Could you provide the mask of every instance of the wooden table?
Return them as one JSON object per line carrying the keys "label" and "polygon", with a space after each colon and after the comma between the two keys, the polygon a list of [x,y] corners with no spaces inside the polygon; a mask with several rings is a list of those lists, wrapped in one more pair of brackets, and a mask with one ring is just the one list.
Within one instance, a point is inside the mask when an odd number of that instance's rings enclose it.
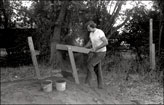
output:
{"label": "wooden table", "polygon": [[71,64],[73,72],[73,75],[76,83],[79,84],[80,83],[79,80],[77,71],[75,62],[73,52],[86,53],[87,55],[90,51],[91,50],[83,47],[72,46],[70,45],[57,44],[56,47],[56,49],[60,50],[64,50],[68,51]]}

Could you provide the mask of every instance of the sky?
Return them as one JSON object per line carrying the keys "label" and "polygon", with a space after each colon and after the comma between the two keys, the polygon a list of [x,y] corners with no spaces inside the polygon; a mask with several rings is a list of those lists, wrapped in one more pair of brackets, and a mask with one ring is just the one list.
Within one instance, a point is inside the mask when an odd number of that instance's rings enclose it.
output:
{"label": "sky", "polygon": [[[135,5],[136,7],[136,1],[138,0],[135,0],[135,2],[130,0],[128,1],[127,1],[125,5],[122,6],[120,13],[122,12],[122,13],[128,9],[132,9]],[[152,1],[147,0],[143,1],[145,0],[140,0],[141,4],[142,2],[144,6],[145,4],[146,9],[149,9],[147,10],[152,9],[153,3]],[[116,26],[122,23],[123,22],[120,18],[122,17],[119,17],[119,18],[116,22],[114,26]]]}
{"label": "sky", "polygon": [[31,1],[25,0],[26,1],[22,1],[22,5],[28,8],[30,8],[30,7],[32,3]]}

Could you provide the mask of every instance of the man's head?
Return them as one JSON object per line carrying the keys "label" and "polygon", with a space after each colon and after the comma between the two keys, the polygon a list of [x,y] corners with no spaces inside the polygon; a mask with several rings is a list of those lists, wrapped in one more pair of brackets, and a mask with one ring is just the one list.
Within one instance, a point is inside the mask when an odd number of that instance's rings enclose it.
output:
{"label": "man's head", "polygon": [[88,31],[93,32],[95,31],[96,27],[96,23],[92,22],[94,21],[89,21],[87,27]]}

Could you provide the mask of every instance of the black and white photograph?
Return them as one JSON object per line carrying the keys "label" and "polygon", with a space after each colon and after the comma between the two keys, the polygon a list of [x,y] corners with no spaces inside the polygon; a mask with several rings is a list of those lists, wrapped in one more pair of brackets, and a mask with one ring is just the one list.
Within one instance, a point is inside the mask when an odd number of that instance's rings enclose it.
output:
{"label": "black and white photograph", "polygon": [[164,0],[0,0],[0,77],[1,95],[0,104],[4,105],[7,104],[63,104],[107,104],[115,105],[128,104],[135,105],[152,104],[163,105],[164,101],[163,97],[164,93],[164,78],[163,74],[164,70]]}

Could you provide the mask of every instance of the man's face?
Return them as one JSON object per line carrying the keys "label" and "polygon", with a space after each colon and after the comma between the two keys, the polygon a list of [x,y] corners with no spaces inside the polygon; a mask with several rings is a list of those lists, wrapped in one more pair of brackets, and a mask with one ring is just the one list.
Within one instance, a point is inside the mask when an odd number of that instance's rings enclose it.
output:
{"label": "man's face", "polygon": [[94,28],[92,28],[88,25],[87,27],[88,31],[93,32],[94,32]]}

